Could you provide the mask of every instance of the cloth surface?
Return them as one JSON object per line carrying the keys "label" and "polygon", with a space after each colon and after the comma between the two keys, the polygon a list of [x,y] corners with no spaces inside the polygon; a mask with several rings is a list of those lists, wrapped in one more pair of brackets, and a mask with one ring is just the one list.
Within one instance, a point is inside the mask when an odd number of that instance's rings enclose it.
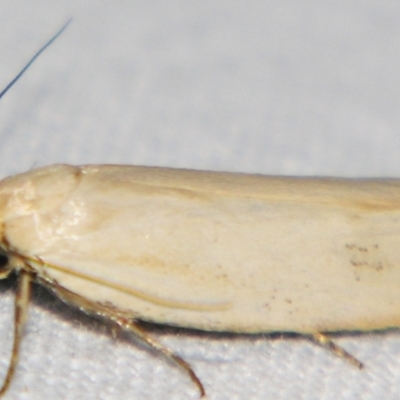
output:
{"label": "cloth surface", "polygon": [[[2,100],[0,108],[0,173],[3,177],[53,163],[120,163],[286,175],[399,176],[400,78],[400,4],[396,2],[363,0],[315,1],[280,0],[243,2],[222,0],[186,1],[56,1],[2,0],[0,7],[0,87],[4,87],[38,48],[70,17],[75,18],[66,32],[50,47]],[[335,340],[367,365],[361,372],[306,339],[203,335],[156,331],[153,335],[190,363],[204,383],[209,399],[325,399],[397,399],[400,395],[400,335],[398,331],[339,336]],[[51,299],[39,289],[35,289],[16,376],[5,399],[198,399],[198,392],[186,375],[164,360],[127,340],[115,339],[99,325]],[[6,373],[12,339],[13,292],[9,283],[2,283],[0,294],[1,325],[0,378]]]}

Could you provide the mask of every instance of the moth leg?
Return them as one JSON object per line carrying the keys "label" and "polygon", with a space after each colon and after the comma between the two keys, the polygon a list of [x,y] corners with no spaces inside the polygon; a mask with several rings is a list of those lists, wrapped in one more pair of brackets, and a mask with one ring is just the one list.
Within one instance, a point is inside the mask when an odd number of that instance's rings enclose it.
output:
{"label": "moth leg", "polygon": [[364,369],[364,364],[352,355],[342,348],[334,343],[326,334],[321,333],[317,333],[310,336],[311,340],[322,346],[341,358],[352,364],[354,366],[360,369]]}
{"label": "moth leg", "polygon": [[201,398],[205,398],[206,396],[205,390],[200,380],[195,373],[189,363],[174,353],[169,349],[157,341],[153,338],[142,328],[136,323],[132,320],[122,317],[118,317],[115,321],[120,327],[132,333],[139,339],[171,361],[188,374],[193,383],[196,385],[200,392]]}
{"label": "moth leg", "polygon": [[14,338],[12,352],[6,376],[0,391],[0,396],[4,395],[8,389],[15,373],[16,367],[18,362],[20,346],[23,331],[27,317],[28,308],[30,297],[32,276],[29,272],[22,269],[19,274],[18,283],[15,300],[14,327]]}
{"label": "moth leg", "polygon": [[[161,354],[180,368],[187,374],[199,390],[201,398],[206,398],[205,390],[203,385],[188,362],[175,354],[169,349],[158,342],[153,338],[128,315],[112,306],[93,302],[63,287],[43,274],[44,275],[36,279],[47,287],[63,301],[68,304],[79,309],[85,313],[95,315],[105,320],[110,321],[120,328],[132,333],[137,338]],[[111,335],[116,336],[116,332],[114,328]]]}

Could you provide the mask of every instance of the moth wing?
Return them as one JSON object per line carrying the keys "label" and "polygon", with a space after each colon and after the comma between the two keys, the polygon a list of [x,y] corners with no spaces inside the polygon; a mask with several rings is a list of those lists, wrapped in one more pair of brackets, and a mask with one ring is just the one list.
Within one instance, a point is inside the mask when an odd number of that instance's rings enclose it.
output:
{"label": "moth wing", "polygon": [[[52,187],[47,187],[41,175],[42,192],[51,195],[55,184],[62,196],[52,195],[49,206],[37,189],[29,195],[35,199],[35,208],[17,206],[20,217],[8,220],[6,224],[7,240],[23,254],[42,260],[47,273],[65,287],[94,301],[108,302],[136,317],[152,321],[202,329],[248,332],[283,331],[307,332],[354,329],[377,329],[389,326],[399,326],[398,308],[400,304],[400,273],[398,181],[309,180],[121,166],[89,166],[76,168],[71,171],[45,169],[52,177]],[[58,174],[67,182],[68,190],[53,177]],[[31,183],[40,179],[33,172],[26,174]]]}

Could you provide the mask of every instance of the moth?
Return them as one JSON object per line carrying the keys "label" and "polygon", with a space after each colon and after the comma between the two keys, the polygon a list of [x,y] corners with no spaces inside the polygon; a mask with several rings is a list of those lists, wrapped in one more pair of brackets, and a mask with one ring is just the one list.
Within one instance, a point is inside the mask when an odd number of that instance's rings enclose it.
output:
{"label": "moth", "polygon": [[[188,363],[151,337],[137,322],[143,321],[206,331],[244,333],[293,332],[303,334],[362,369],[362,363],[330,340],[327,332],[380,330],[400,326],[400,179],[297,178],[121,165],[53,165],[3,179],[0,183],[0,252],[7,262],[1,265],[1,278],[5,278],[13,271],[19,275],[15,304],[14,343],[8,371],[0,393],[4,394],[10,385],[17,363],[32,281],[43,285],[65,302],[89,314],[98,316],[133,334],[182,368],[197,386],[201,397],[205,397],[205,389],[200,379]],[[28,65],[64,30],[65,26],[34,56]],[[26,67],[0,96],[21,76]]]}

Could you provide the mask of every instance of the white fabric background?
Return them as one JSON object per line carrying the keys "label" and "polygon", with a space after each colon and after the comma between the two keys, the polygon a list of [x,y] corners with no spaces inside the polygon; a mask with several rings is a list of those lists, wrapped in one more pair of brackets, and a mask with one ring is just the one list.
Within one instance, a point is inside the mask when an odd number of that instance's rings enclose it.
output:
{"label": "white fabric background", "polygon": [[[327,1],[298,0],[240,1],[207,0],[190,2],[176,0],[162,1],[2,0],[0,6],[0,87],[4,87],[29,58],[71,15],[75,18],[71,26],[0,103],[0,176],[5,176],[52,163],[123,163],[292,175],[400,176],[400,112],[400,3],[392,1],[354,0]],[[336,341],[366,363],[367,370],[359,371],[304,339],[199,336],[182,333],[155,333],[156,337],[191,363],[205,385],[210,399],[395,399],[400,397],[400,332],[339,337]],[[186,376],[159,357],[127,341],[115,340],[95,324],[35,291],[18,371],[6,399],[198,399],[198,393]],[[11,344],[13,292],[2,286],[0,293],[0,378],[5,374]]]}

